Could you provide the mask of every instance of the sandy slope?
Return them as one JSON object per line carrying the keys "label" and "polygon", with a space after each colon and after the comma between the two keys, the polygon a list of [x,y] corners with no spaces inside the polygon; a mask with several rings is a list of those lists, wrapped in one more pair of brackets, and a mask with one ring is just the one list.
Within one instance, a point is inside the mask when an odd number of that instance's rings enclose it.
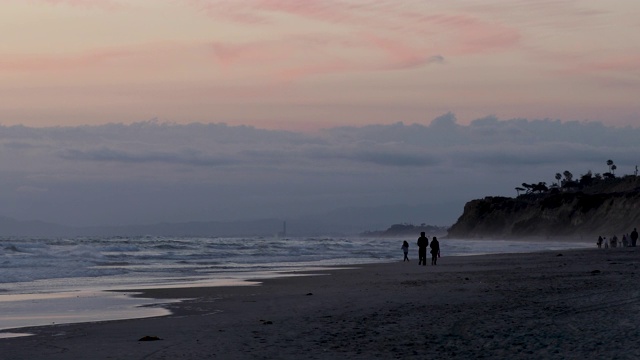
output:
{"label": "sandy slope", "polygon": [[[0,359],[376,359],[438,358],[443,359],[571,359],[640,359],[640,247],[622,249],[565,251],[532,254],[441,258],[438,266],[418,266],[417,261],[365,266],[357,269],[325,272],[329,275],[268,280],[262,286],[157,290],[148,291],[147,295],[159,298],[180,297],[193,299],[169,306],[175,313],[169,317],[97,323],[54,326],[30,329],[36,336],[22,338],[0,339]],[[159,336],[161,341],[139,342],[144,335]]]}

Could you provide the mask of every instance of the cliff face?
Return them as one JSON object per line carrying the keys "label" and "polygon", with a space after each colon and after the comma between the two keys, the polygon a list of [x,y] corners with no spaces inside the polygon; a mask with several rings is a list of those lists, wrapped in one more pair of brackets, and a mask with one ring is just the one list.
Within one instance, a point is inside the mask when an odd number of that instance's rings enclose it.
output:
{"label": "cliff face", "polygon": [[621,239],[622,234],[628,233],[635,227],[640,228],[640,190],[639,183],[635,179],[611,182],[610,186],[599,186],[594,192],[594,188],[587,188],[582,191],[522,195],[516,198],[492,197],[471,201],[466,204],[462,215],[454,225],[449,229],[448,236],[452,238],[482,238],[565,237],[583,236],[587,238],[601,235],[609,237],[615,234]]}

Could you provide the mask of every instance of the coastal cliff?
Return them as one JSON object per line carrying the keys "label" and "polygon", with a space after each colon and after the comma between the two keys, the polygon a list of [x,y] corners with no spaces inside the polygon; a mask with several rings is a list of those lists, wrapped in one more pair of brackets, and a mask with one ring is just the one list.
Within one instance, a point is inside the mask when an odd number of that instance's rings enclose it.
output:
{"label": "coastal cliff", "polygon": [[624,178],[608,179],[589,186],[582,187],[578,190],[567,191],[558,188],[542,193],[530,193],[521,195],[515,198],[501,197],[488,197],[471,201],[466,204],[463,213],[447,233],[449,238],[494,238],[507,239],[533,237],[554,238],[558,237],[587,238],[600,235],[609,237],[615,234],[619,237],[629,232],[635,227],[640,227],[640,177],[629,176]]}

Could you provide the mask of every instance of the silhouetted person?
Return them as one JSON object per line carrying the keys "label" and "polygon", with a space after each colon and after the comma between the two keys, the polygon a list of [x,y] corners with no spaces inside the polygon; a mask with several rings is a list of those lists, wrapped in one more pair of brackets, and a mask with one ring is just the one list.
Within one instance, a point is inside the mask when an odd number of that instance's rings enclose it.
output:
{"label": "silhouetted person", "polygon": [[602,236],[599,236],[597,242],[598,249],[599,248],[601,248],[603,243],[603,239]]}
{"label": "silhouetted person", "polygon": [[632,247],[636,247],[637,242],[638,238],[638,233],[635,227],[634,229],[630,235],[631,241],[631,245]]}
{"label": "silhouetted person", "polygon": [[432,262],[431,260],[432,265],[436,265],[437,263],[437,259],[440,253],[439,242],[435,236],[432,239],[430,246],[431,250],[430,250],[432,257]]}
{"label": "silhouetted person", "polygon": [[405,261],[409,261],[408,255],[409,245],[407,241],[403,241],[403,244],[401,248],[402,249],[404,253],[404,257],[403,262]]}
{"label": "silhouetted person", "polygon": [[426,258],[427,248],[429,244],[428,238],[425,236],[425,232],[421,232],[421,236],[419,237],[417,241],[418,249],[419,261],[419,265],[427,266],[426,265]]}

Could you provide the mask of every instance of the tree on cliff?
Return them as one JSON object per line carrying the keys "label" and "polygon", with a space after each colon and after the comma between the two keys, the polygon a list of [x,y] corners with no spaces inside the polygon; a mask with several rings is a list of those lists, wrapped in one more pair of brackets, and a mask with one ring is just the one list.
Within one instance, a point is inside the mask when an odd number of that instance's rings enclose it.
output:
{"label": "tree on cliff", "polygon": [[580,177],[579,184],[582,186],[588,186],[592,184],[594,180],[594,178],[591,170],[588,171],[588,172]]}
{"label": "tree on cliff", "polygon": [[534,192],[536,192],[541,193],[546,192],[549,190],[546,184],[546,182],[539,182],[538,184],[534,184],[532,190]]}
{"label": "tree on cliff", "polygon": [[606,163],[608,165],[609,169],[609,175],[606,175],[605,173],[605,178],[615,178],[615,171],[617,168],[618,167],[614,164],[613,160],[609,159]]}
{"label": "tree on cliff", "polygon": [[572,181],[565,181],[562,186],[563,188],[569,190],[574,189],[578,189],[580,188],[580,184],[576,181],[570,180]]}
{"label": "tree on cliff", "polygon": [[563,174],[565,178],[564,182],[571,182],[573,178],[573,174],[570,171],[566,170],[563,173]]}
{"label": "tree on cliff", "polygon": [[519,196],[520,195],[520,191],[525,191],[525,188],[520,187],[516,187],[515,189],[517,192],[517,196]]}
{"label": "tree on cliff", "polygon": [[607,164],[609,168],[609,172],[613,171],[612,170],[612,167],[614,163],[613,160],[609,159],[610,160],[607,160],[606,164]]}
{"label": "tree on cliff", "polygon": [[558,186],[560,186],[560,181],[562,178],[562,174],[558,173],[556,173],[555,176],[555,178],[557,181]]}
{"label": "tree on cliff", "polygon": [[533,184],[522,183],[523,188],[515,188],[518,192],[527,189],[526,194],[538,192],[539,193],[547,192],[549,189],[546,184],[546,182],[540,182],[536,184],[532,183]]}
{"label": "tree on cliff", "polygon": [[563,172],[563,174],[565,178],[562,182],[562,186],[561,187],[568,190],[571,189],[579,188],[580,186],[578,182],[573,180],[573,174],[567,170]]}

